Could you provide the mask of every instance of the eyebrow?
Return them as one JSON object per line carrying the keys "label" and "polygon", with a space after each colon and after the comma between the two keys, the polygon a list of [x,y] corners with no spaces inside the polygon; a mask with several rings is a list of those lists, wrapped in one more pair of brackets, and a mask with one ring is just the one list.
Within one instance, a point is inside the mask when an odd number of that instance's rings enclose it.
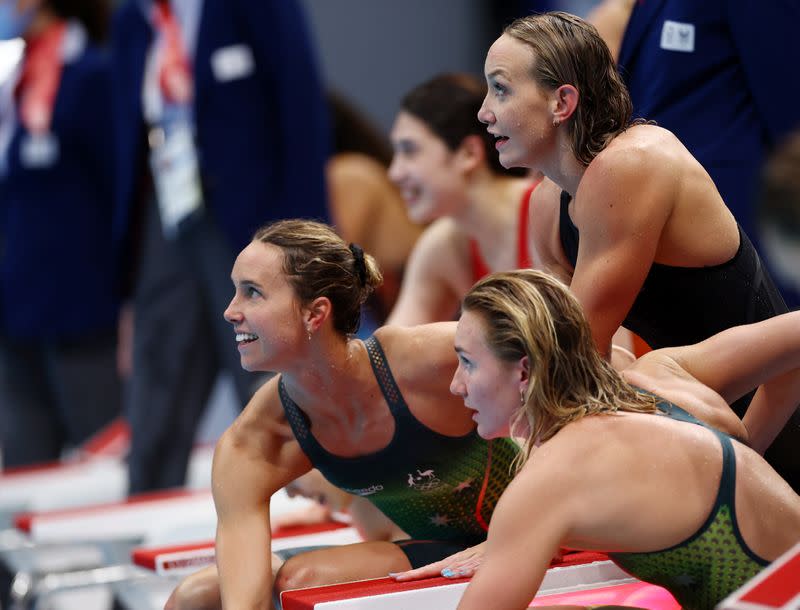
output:
{"label": "eyebrow", "polygon": [[260,289],[260,286],[256,281],[247,279],[242,280],[237,282],[237,280],[231,275],[231,279],[234,285],[241,288],[254,287]]}
{"label": "eyebrow", "polygon": [[505,69],[501,68],[497,68],[492,71],[486,75],[487,80],[488,79],[493,78],[498,75],[506,76],[507,78],[508,74],[508,73]]}

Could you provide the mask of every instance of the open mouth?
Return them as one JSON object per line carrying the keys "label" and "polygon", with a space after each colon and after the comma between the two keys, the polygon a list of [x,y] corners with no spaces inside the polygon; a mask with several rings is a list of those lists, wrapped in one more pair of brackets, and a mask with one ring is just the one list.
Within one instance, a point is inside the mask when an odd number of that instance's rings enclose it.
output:
{"label": "open mouth", "polygon": [[510,138],[503,136],[495,136],[495,147],[498,148],[502,147],[508,140]]}
{"label": "open mouth", "polygon": [[252,342],[257,340],[258,336],[254,334],[248,333],[236,333],[236,341],[238,345],[244,345]]}

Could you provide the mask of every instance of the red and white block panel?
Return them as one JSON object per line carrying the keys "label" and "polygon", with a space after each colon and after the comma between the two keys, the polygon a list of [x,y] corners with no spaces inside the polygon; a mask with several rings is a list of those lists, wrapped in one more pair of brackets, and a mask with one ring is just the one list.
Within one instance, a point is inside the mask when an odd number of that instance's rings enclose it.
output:
{"label": "red and white block panel", "polygon": [[[215,562],[215,551],[213,539],[204,542],[167,546],[140,547],[133,550],[132,555],[133,563],[163,576],[183,576]],[[281,528],[272,534],[272,549],[276,551],[281,549],[316,545],[339,545],[359,542],[363,540],[354,528],[344,523],[334,522]]]}
{"label": "red and white block panel", "polygon": [[[679,606],[672,596],[662,588],[635,580],[601,555],[594,553],[576,553],[563,564],[548,570],[537,597],[531,602],[531,607],[546,605],[631,605],[656,610],[679,610]],[[440,610],[455,609],[470,580],[437,578],[399,583],[389,578],[372,580],[283,592],[281,596],[283,610],[404,610],[410,608],[417,610]]]}
{"label": "red and white block panel", "polygon": [[800,609],[800,541],[794,547],[773,562],[750,581],[718,605],[718,610],[796,610]]}

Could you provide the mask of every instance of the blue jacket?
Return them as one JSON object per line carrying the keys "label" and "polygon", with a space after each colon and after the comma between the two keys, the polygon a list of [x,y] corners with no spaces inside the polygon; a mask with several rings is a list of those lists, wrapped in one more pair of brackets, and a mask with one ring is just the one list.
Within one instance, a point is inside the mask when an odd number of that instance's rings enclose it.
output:
{"label": "blue jacket", "polygon": [[619,60],[620,71],[629,88],[634,106],[634,116],[653,120],[674,133],[709,172],[726,203],[750,237],[757,238],[755,197],[759,171],[767,155],[788,132],[800,125],[800,79],[796,75],[800,62],[800,44],[796,28],[800,22],[800,3],[796,0],[771,0],[764,2],[748,0],[640,0],[635,5],[623,39]]}
{"label": "blue jacket", "polygon": [[[302,12],[294,0],[203,0],[192,67],[195,79],[194,118],[201,177],[206,208],[236,253],[248,243],[256,229],[270,220],[291,217],[306,217],[328,220],[324,168],[328,152],[328,117],[320,78]],[[146,55],[155,34],[144,12],[145,0],[127,0],[116,13],[113,29],[117,158],[114,236],[118,252],[129,261],[136,238],[133,229],[135,210],[148,166],[141,98]],[[250,68],[229,79],[220,79],[219,60],[233,48],[252,60]]]}
{"label": "blue jacket", "polygon": [[49,161],[35,166],[25,161],[25,144],[30,134],[17,122],[7,153],[7,173],[0,177],[0,333],[19,339],[71,339],[98,332],[107,332],[116,328],[117,308],[111,235],[113,154],[111,120],[111,82],[109,57],[89,44],[73,59],[65,61],[54,107],[51,128],[53,140],[58,145],[58,154]]}

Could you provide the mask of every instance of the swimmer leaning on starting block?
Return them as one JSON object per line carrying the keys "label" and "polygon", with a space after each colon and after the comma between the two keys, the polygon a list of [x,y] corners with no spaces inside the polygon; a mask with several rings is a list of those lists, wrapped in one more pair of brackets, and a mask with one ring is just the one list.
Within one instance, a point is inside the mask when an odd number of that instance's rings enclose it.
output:
{"label": "swimmer leaning on starting block", "polygon": [[[788,313],[759,323],[732,328],[696,345],[651,351],[619,374],[598,353],[579,302],[563,283],[541,272],[526,270],[494,274],[479,282],[465,297],[455,343],[460,360],[451,387],[475,413],[479,435],[488,439],[513,435],[526,438],[521,469],[497,505],[481,564],[458,609],[526,608],[539,587],[552,555],[559,547],[603,551],[631,575],[667,588],[685,609],[709,610],[800,540],[800,498],[755,451],[746,446],[748,431],[727,404],[760,384],[768,397],[774,392],[800,396],[800,312]],[[482,558],[473,550],[453,558],[396,578],[405,579],[473,570]]]}
{"label": "swimmer leaning on starting block", "polygon": [[268,607],[273,588],[270,542],[269,500],[272,494],[315,466],[340,489],[368,498],[412,539],[398,542],[370,542],[305,552],[289,558],[276,570],[274,590],[378,577],[421,566],[483,541],[496,500],[511,478],[510,466],[519,449],[508,438],[487,442],[477,435],[471,412],[448,390],[449,379],[458,364],[453,350],[454,322],[410,328],[384,327],[366,341],[353,338],[364,301],[381,279],[372,257],[342,241],[329,226],[309,221],[281,221],[260,230],[236,260],[232,274],[236,293],[224,315],[234,326],[243,368],[279,373],[258,391],[248,406],[220,439],[213,458],[212,487],[219,521],[216,541],[217,567],[207,568],[181,582],[166,605],[172,609],[220,607],[241,608]]}
{"label": "swimmer leaning on starting block", "polygon": [[[788,310],[746,234],[740,229],[707,172],[672,133],[655,125],[631,122],[631,102],[610,53],[594,27],[572,14],[555,12],[526,16],[509,25],[488,51],[484,68],[489,91],[478,116],[495,137],[501,165],[541,171],[547,176],[531,195],[531,235],[541,265],[567,283],[585,310],[598,349],[608,354],[612,336],[622,324],[654,348],[694,344],[733,326],[757,322]],[[767,397],[756,394],[748,411],[749,394],[732,406],[739,417],[747,417],[754,447],[763,452],[768,462],[799,492],[800,482],[800,413],[797,402],[786,404],[780,415],[760,408]],[[781,431],[776,438],[757,431],[757,427]]]}

